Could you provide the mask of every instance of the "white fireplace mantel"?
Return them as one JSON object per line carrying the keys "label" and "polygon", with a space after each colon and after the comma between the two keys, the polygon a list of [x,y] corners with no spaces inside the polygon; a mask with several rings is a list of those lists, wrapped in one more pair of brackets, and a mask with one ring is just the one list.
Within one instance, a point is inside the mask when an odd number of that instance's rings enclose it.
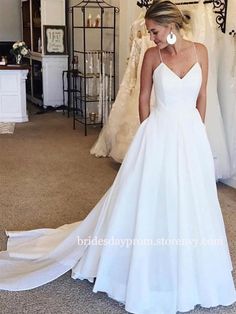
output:
{"label": "white fireplace mantel", "polygon": [[0,66],[0,122],[28,122],[28,117],[26,107],[26,90],[25,83],[27,76],[28,68],[23,66]]}

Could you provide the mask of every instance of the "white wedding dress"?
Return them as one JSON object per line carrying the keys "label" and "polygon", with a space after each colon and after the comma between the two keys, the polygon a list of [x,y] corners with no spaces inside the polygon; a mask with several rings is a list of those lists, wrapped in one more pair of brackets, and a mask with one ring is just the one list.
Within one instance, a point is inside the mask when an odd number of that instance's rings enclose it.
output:
{"label": "white wedding dress", "polygon": [[219,100],[219,93],[217,87],[217,79],[218,75],[217,71],[218,63],[223,61],[219,59],[219,47],[218,41],[221,41],[224,35],[221,30],[217,28],[216,20],[216,15],[213,11],[212,4],[204,4],[202,0],[200,0],[195,10],[191,10],[191,23],[194,41],[202,43],[207,47],[209,59],[208,84],[207,85],[207,105],[205,123],[210,144],[214,159],[216,179],[225,179],[230,177],[230,161],[225,129],[225,127],[222,116],[221,108]]}
{"label": "white wedding dress", "polygon": [[219,64],[218,73],[219,71],[218,80],[218,89],[222,115],[225,126],[227,137],[227,141],[229,149],[231,159],[230,166],[231,166],[230,171],[231,176],[236,175],[236,37],[234,38],[231,36],[222,36],[221,40],[219,41],[218,48],[220,52]]}
{"label": "white wedding dress", "polygon": [[236,31],[236,21],[235,17],[236,7],[236,1],[228,1],[227,6],[226,33],[226,35],[218,41],[218,48],[220,52],[219,56],[218,79],[218,88],[221,107],[222,115],[225,124],[228,144],[231,162],[230,164],[231,166],[230,173],[231,171],[231,177],[236,176],[236,36],[228,35],[232,30]]}
{"label": "white wedding dress", "polygon": [[[131,144],[113,184],[87,217],[83,221],[63,226],[57,229],[46,229],[18,232],[7,232],[9,237],[7,251],[0,253],[0,289],[13,290],[22,290],[34,288],[51,281],[71,269],[73,278],[86,279],[92,281],[96,278],[93,291],[104,291],[112,298],[125,304],[125,308],[128,312],[140,314],[174,314],[178,311],[189,311],[197,304],[207,307],[222,305],[229,305],[236,301],[236,293],[231,272],[232,267],[222,215],[217,196],[214,172],[214,164],[204,124],[195,106],[202,80],[201,66],[197,61],[182,79],[178,76],[162,61],[153,72],[153,81],[156,98],[155,104],[148,118],[142,122]],[[106,240],[106,245],[78,244],[78,239]],[[132,239],[137,242],[132,245],[116,245],[118,239]],[[150,243],[145,245],[140,242],[146,240]]]}

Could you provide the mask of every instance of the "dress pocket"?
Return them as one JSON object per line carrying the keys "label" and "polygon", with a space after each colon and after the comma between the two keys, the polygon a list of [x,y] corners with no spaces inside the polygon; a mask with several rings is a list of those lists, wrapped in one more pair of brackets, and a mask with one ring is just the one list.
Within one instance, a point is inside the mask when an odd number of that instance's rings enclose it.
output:
{"label": "dress pocket", "polygon": [[204,122],[203,122],[200,114],[198,110],[199,109],[196,109],[197,113],[197,115],[201,124],[205,127],[206,127]]}

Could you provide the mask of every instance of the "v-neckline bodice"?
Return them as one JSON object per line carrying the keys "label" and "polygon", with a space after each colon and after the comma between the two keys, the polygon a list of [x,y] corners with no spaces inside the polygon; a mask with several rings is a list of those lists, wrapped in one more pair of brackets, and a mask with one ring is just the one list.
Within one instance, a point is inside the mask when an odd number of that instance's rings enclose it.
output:
{"label": "v-neckline bodice", "polygon": [[198,62],[198,61],[193,64],[185,74],[183,77],[181,77],[172,70],[171,69],[166,63],[162,61],[157,67],[157,68],[162,64],[175,76],[180,80],[184,80],[186,76],[188,76],[195,67],[197,65],[199,65],[200,66]]}
{"label": "v-neckline bodice", "polygon": [[157,68],[162,64],[176,77],[180,80],[184,80],[186,76],[187,77],[195,67],[198,63],[199,67],[200,65],[198,61],[198,58],[196,48],[194,43],[193,42],[193,46],[195,53],[196,57],[196,61],[189,69],[185,74],[183,77],[181,77],[166,64],[163,60],[160,49],[158,49],[159,54],[161,63],[156,67],[153,73],[154,73]]}
{"label": "v-neckline bodice", "polygon": [[176,77],[180,80],[184,80],[186,76],[187,77],[188,76],[195,67],[195,66],[199,65],[200,67],[200,65],[198,61],[193,64],[190,68],[185,74],[182,78],[171,69],[170,69],[168,65],[162,61],[154,70],[153,73],[153,75],[155,71],[156,72],[161,65],[163,65]]}

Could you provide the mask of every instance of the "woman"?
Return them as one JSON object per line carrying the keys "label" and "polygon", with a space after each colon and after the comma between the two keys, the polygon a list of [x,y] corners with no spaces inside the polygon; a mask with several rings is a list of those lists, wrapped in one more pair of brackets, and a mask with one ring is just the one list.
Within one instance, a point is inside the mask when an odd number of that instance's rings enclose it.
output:
{"label": "woman", "polygon": [[[8,251],[0,253],[0,289],[13,290],[22,290],[31,289],[50,281],[72,268],[72,278],[88,279],[92,281],[96,278],[93,291],[104,291],[112,298],[125,304],[125,309],[131,313],[152,314],[174,314],[178,311],[189,311],[197,304],[207,307],[232,304],[236,298],[236,294],[231,272],[232,266],[214,178],[214,169],[212,157],[204,126],[207,73],[207,53],[204,46],[183,40],[178,31],[183,25],[184,18],[176,6],[171,1],[161,0],[155,2],[148,10],[146,16],[146,26],[157,46],[147,51],[143,64],[140,98],[140,118],[142,122],[113,184],[91,212],[82,222],[63,226],[57,229],[47,229],[9,233]],[[152,111],[149,110],[149,98],[153,82],[156,95],[156,105]]]}
{"label": "woman", "polygon": [[[146,53],[143,62],[141,77],[140,108],[140,120],[141,122],[149,116],[150,105],[149,107],[152,84],[153,72],[158,69],[159,66],[163,65],[176,76],[182,80],[195,66],[201,66],[202,74],[202,81],[200,90],[198,94],[196,107],[200,114],[203,121],[204,122],[206,110],[206,91],[208,68],[208,59],[206,47],[201,44],[195,44],[182,38],[179,31],[183,27],[184,21],[187,23],[186,17],[176,8],[176,12],[172,11],[172,7],[169,1],[163,1],[161,6],[161,0],[150,8],[146,15],[146,25],[152,41],[154,41],[157,46],[149,49]],[[168,37],[172,38],[173,44],[168,44]],[[164,15],[162,9],[167,11],[167,15]],[[160,6],[160,10],[156,11],[156,6]]]}

